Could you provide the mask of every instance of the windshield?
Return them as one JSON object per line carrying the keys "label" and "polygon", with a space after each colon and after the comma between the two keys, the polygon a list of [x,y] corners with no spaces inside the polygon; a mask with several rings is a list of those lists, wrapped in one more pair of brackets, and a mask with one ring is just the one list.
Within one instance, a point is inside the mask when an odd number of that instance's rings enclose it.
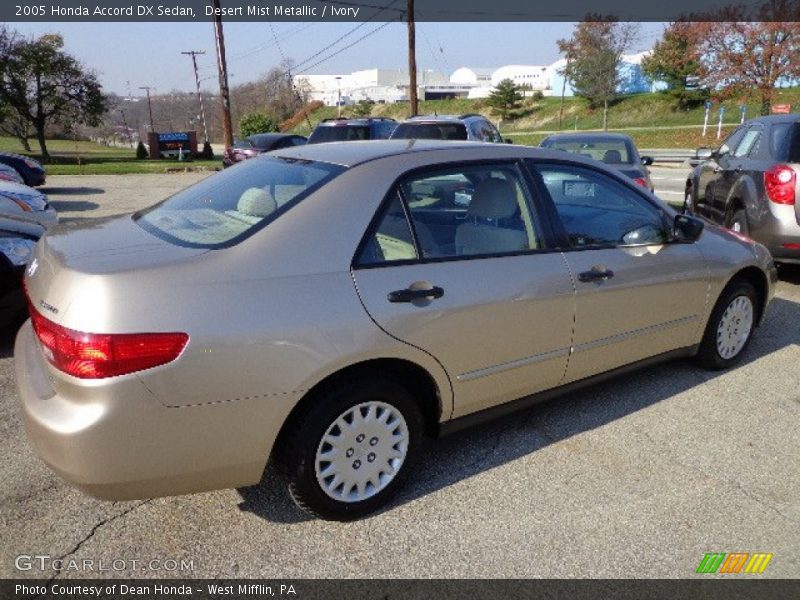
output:
{"label": "windshield", "polygon": [[400,123],[390,137],[393,139],[430,139],[453,140],[467,140],[467,131],[464,123]]}
{"label": "windshield", "polygon": [[242,163],[235,168],[220,172],[178,193],[159,204],[135,214],[133,219],[151,233],[177,245],[210,249],[231,246],[241,241],[274,220],[312,192],[343,171],[343,167],[317,162],[269,156],[264,156]]}
{"label": "windshield", "polygon": [[323,125],[317,127],[312,133],[308,139],[308,143],[318,143],[342,141],[347,141],[370,140],[368,125]]}
{"label": "windshield", "polygon": [[577,139],[560,139],[550,140],[546,139],[541,143],[542,147],[564,151],[600,161],[609,164],[633,164],[635,160],[633,149],[627,140],[599,140]]}

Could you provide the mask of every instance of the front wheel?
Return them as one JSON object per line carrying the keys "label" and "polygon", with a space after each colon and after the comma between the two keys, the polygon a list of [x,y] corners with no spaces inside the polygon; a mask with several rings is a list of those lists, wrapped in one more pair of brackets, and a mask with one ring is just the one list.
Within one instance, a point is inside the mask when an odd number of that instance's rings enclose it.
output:
{"label": "front wheel", "polygon": [[413,398],[406,389],[394,381],[375,378],[332,384],[320,391],[302,414],[295,418],[276,450],[276,464],[286,478],[291,496],[300,508],[320,518],[344,521],[356,519],[372,512],[384,505],[399,486],[418,452],[424,427],[422,414]]}
{"label": "front wheel", "polygon": [[712,370],[720,370],[730,367],[738,361],[751,338],[755,323],[757,300],[756,291],[749,282],[740,279],[732,282],[722,293],[715,306],[708,323],[697,357],[702,367]]}

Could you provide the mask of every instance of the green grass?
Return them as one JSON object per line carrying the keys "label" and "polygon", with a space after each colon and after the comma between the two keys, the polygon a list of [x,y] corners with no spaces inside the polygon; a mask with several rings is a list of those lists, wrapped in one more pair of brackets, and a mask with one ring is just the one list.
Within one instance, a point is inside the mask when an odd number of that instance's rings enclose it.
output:
{"label": "green grass", "polygon": [[[134,149],[121,147],[110,147],[92,142],[64,140],[47,140],[47,146],[51,157],[43,161],[48,175],[81,175],[163,173],[168,169],[190,168],[195,169],[213,169],[221,167],[221,159],[209,161],[201,160],[182,162],[175,160],[136,160]],[[26,152],[16,138],[0,137],[0,151],[12,152],[31,156],[40,160],[36,141],[31,141],[32,152]]]}
{"label": "green grass", "polygon": [[[665,93],[631,95],[620,98],[609,107],[609,129],[625,132],[633,136],[639,147],[662,148],[693,148],[703,145],[716,145],[717,103],[712,110],[709,121],[709,131],[705,139],[701,135],[704,110],[701,106],[690,110],[676,110],[672,96]],[[501,133],[508,135],[517,143],[536,145],[546,134],[561,130],[598,130],[602,128],[602,109],[592,109],[584,98],[565,98],[562,120],[559,126],[560,97],[547,97],[537,101],[527,100],[521,118],[500,124]],[[481,113],[497,123],[497,116],[493,114],[485,99],[451,99],[420,102],[419,114],[446,114]],[[407,117],[408,103],[375,104],[371,115],[389,117],[401,120]],[[739,123],[739,100],[724,102],[723,136]],[[774,103],[791,104],[796,111],[800,104],[800,87],[776,90]],[[322,107],[310,115],[312,126],[323,119],[338,116],[336,107]],[[759,115],[760,106],[754,101],[747,104],[747,118]],[[308,123],[303,122],[293,130],[306,136],[309,132]],[[351,108],[347,107],[342,111],[342,116],[352,116]]]}

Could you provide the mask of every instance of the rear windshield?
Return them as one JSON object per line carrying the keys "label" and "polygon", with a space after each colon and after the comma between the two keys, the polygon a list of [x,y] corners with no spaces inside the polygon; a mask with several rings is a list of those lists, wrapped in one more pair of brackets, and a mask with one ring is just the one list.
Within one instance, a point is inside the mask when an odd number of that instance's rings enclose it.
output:
{"label": "rear windshield", "polygon": [[561,150],[603,162],[607,164],[633,164],[635,160],[633,151],[628,142],[624,140],[599,140],[561,139],[551,140],[545,139],[540,146],[547,148]]}
{"label": "rear windshield", "polygon": [[781,123],[773,125],[771,132],[771,148],[772,156],[777,160],[785,162],[800,163],[800,123]]}
{"label": "rear windshield", "polygon": [[252,142],[248,139],[243,140],[235,140],[232,147],[236,149],[248,149],[253,147]]}
{"label": "rear windshield", "polygon": [[177,245],[210,249],[231,246],[248,237],[274,220],[312,192],[343,171],[343,167],[317,162],[269,156],[262,156],[211,176],[152,207],[135,214],[133,219],[142,227],[161,238]]}
{"label": "rear windshield", "polygon": [[402,123],[396,127],[391,136],[392,139],[428,139],[451,140],[467,140],[467,131],[465,125],[461,123]]}
{"label": "rear windshield", "polygon": [[370,140],[369,130],[369,126],[365,125],[323,125],[317,127],[312,133],[308,139],[308,143],[320,143],[342,141],[351,141]]}

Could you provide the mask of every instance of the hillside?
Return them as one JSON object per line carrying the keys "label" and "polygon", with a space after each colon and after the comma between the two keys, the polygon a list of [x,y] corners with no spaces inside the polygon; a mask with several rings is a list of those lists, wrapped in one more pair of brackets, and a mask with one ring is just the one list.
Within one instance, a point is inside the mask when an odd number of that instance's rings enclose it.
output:
{"label": "hillside", "polygon": [[[707,137],[702,138],[703,107],[685,111],[675,110],[673,98],[663,93],[623,96],[609,108],[609,130],[624,131],[632,136],[640,147],[679,148],[690,148],[715,144],[718,115],[716,104],[710,115]],[[501,133],[521,144],[537,144],[547,133],[559,130],[558,120],[561,101],[560,97],[549,97],[536,101],[528,100],[521,118],[500,124]],[[584,98],[565,98],[562,126],[564,130],[589,130],[602,128],[602,110],[592,110]],[[451,114],[480,113],[497,122],[485,100],[453,99],[420,102],[420,114]],[[407,115],[408,107],[407,103],[375,104],[371,115],[403,120]],[[740,122],[739,102],[728,101],[724,105],[723,135]],[[800,88],[777,90],[775,104],[791,104],[795,112],[800,112]],[[322,107],[310,115],[312,125],[326,118],[337,117],[336,107]],[[760,106],[753,102],[748,104],[747,119],[758,115]],[[304,121],[293,130],[306,136],[310,130]],[[342,116],[352,116],[352,107],[343,107]]]}

